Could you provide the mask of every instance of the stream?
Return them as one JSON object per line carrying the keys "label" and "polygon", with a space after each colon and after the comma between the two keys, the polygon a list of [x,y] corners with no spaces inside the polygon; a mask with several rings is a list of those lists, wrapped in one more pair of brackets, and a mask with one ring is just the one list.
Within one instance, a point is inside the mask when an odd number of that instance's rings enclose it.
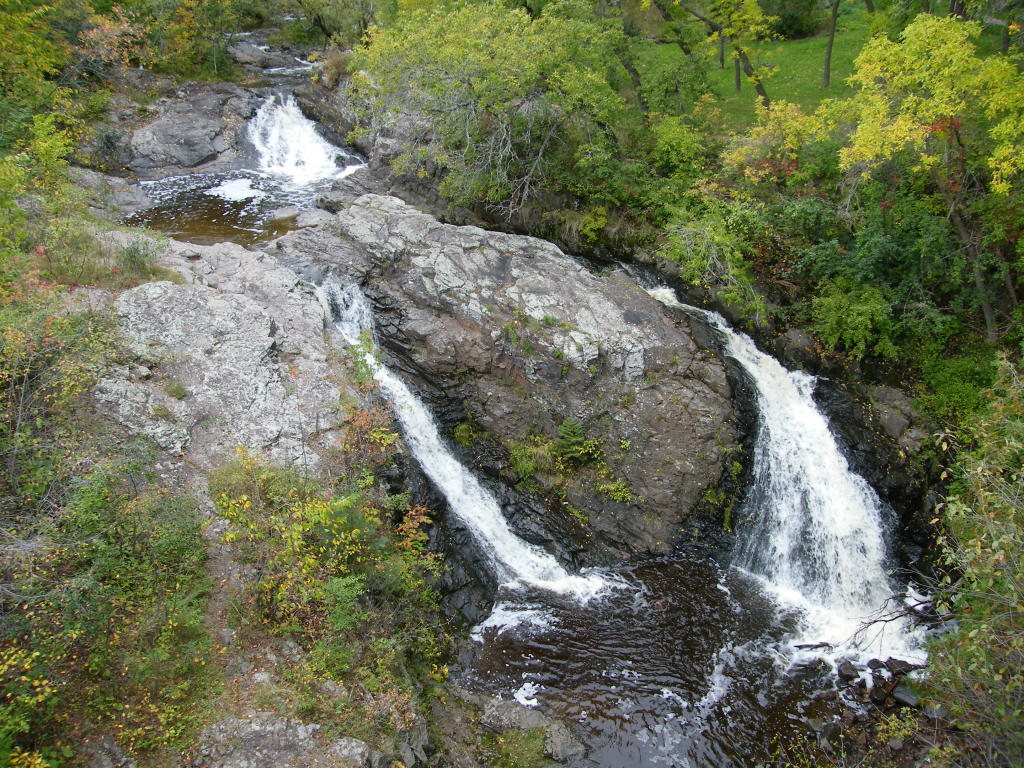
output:
{"label": "stream", "polygon": [[[478,651],[457,682],[462,686],[536,707],[567,723],[588,754],[573,765],[623,768],[638,766],[752,766],[768,762],[775,741],[806,734],[836,711],[835,664],[840,660],[898,659],[923,661],[921,633],[903,619],[861,630],[865,622],[896,605],[891,599],[906,588],[892,580],[889,539],[893,515],[864,480],[850,470],[824,416],[813,402],[814,376],[787,369],[715,314],[682,304],[671,289],[654,285],[645,288],[670,311],[697,316],[719,336],[722,353],[738,362],[755,386],[759,413],[752,484],[736,516],[751,519],[738,536],[731,561],[665,557],[573,574],[545,550],[519,539],[508,526],[498,502],[449,449],[428,409],[400,378],[372,355],[373,319],[369,305],[356,286],[327,282],[317,290],[337,333],[337,343],[361,355],[393,409],[414,458],[479,545],[492,576],[500,585],[491,615],[471,631]],[[315,197],[361,164],[359,157],[324,140],[286,93],[270,93],[248,128],[252,166],[229,172],[174,177],[144,184],[155,205],[131,220],[194,242],[262,243],[289,229],[281,207],[312,208]]]}

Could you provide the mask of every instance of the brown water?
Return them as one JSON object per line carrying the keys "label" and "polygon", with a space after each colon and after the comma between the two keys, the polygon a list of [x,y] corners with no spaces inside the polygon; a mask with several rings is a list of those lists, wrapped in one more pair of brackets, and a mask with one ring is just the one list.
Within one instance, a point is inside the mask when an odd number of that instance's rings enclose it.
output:
{"label": "brown water", "polygon": [[184,241],[205,245],[227,241],[249,246],[264,243],[297,227],[294,215],[278,218],[277,214],[282,208],[294,207],[300,210],[312,209],[317,197],[329,188],[333,179],[299,185],[284,179],[250,170],[186,175],[142,183],[143,188],[155,204],[127,218],[126,224],[147,227]]}

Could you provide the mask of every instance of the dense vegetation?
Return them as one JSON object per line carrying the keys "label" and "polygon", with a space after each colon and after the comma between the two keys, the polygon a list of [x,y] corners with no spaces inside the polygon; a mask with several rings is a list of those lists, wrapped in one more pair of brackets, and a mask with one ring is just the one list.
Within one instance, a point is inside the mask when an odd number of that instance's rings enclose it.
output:
{"label": "dense vegetation", "polygon": [[[887,1],[739,0],[387,2],[383,0],[97,0],[92,7],[60,0],[0,0],[0,516],[4,541],[0,587],[0,761],[25,766],[60,765],[89,730],[118,729],[125,747],[156,762],[188,743],[217,690],[216,649],[204,620],[209,585],[195,499],[167,492],[150,471],[147,445],[115,446],[88,416],[87,394],[100,371],[123,354],[109,317],[65,310],[66,286],[100,284],[116,290],[162,275],[145,249],[103,249],[94,239],[66,170],[67,158],[100,114],[123,66],[142,66],[180,77],[231,78],[240,74],[226,53],[234,33],[250,25],[277,24],[283,39],[356,49],[326,58],[325,82],[342,76],[369,132],[387,130],[407,141],[400,169],[438,179],[443,194],[486,215],[593,253],[642,251],[671,266],[680,279],[743,311],[764,330],[798,324],[815,332],[825,352],[871,375],[903,382],[961,451],[941,517],[946,567],[941,596],[960,628],[938,640],[927,695],[943,704],[965,735],[932,755],[937,764],[1013,764],[1023,761],[1021,598],[1021,277],[1024,272],[1024,5],[1016,0]],[[434,564],[422,553],[423,510],[371,493],[367,466],[316,482],[242,457],[213,480],[220,513],[234,523],[233,538],[263,575],[241,608],[251,622],[300,639],[313,650],[296,679],[354,680],[373,695],[332,715],[349,725],[372,722],[380,733],[400,728],[428,681],[444,676],[439,638],[423,622],[436,608],[422,581]],[[601,469],[583,434],[567,423],[555,443],[511,445],[521,483],[572,464]],[[355,451],[373,454],[388,437],[375,423]],[[341,705],[326,698],[296,698],[296,707],[313,713]]]}

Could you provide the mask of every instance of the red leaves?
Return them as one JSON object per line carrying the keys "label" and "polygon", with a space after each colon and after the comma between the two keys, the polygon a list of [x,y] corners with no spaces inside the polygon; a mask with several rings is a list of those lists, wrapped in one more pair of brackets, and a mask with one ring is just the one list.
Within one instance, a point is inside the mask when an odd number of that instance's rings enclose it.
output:
{"label": "red leaves", "polygon": [[949,134],[959,132],[961,128],[961,122],[957,117],[945,116],[929,125],[929,130],[933,133]]}

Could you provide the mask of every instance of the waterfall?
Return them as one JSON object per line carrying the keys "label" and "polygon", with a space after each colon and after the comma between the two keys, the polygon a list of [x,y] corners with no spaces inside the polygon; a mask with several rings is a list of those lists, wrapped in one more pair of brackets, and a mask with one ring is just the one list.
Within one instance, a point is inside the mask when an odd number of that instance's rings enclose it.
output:
{"label": "waterfall", "polygon": [[788,371],[774,358],[761,352],[749,337],[732,329],[720,315],[680,304],[671,288],[648,289],[649,294],[663,303],[703,315],[724,340],[726,353],[742,366],[756,385],[760,425],[754,448],[754,483],[738,515],[752,520],[739,533],[733,564],[759,577],[782,604],[799,610],[802,619],[796,644],[828,643],[835,651],[847,656],[920,658],[919,639],[906,620],[887,621],[860,632],[864,624],[896,606],[887,603],[896,590],[885,568],[887,561],[882,503],[868,483],[850,469],[822,413],[812,398],[816,378],[800,371]]}
{"label": "waterfall", "polygon": [[298,186],[345,176],[358,166],[343,167],[343,161],[350,156],[327,141],[315,130],[315,124],[302,114],[294,97],[274,95],[265,101],[249,124],[249,137],[258,152],[259,170],[271,175],[284,178]]}
{"label": "waterfall", "polygon": [[567,595],[585,601],[606,589],[608,583],[596,573],[581,575],[570,574],[547,552],[520,539],[511,531],[494,496],[484,488],[472,473],[458,461],[446,446],[430,413],[424,405],[396,375],[378,361],[364,344],[372,339],[372,314],[368,302],[357,287],[327,284],[318,289],[321,300],[336,329],[357,354],[361,354],[384,394],[391,403],[402,429],[405,440],[424,472],[447,499],[451,510],[472,533],[491,570],[501,582],[512,585],[527,585]]}

